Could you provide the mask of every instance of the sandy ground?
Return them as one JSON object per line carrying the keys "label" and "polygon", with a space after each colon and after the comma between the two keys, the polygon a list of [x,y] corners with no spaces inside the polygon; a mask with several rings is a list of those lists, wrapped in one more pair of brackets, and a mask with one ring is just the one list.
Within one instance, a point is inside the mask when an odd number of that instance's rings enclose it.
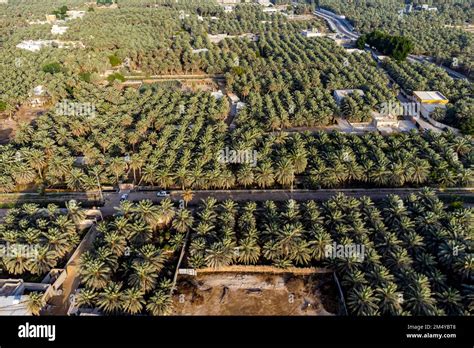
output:
{"label": "sandy ground", "polygon": [[332,315],[337,312],[337,299],[335,289],[331,274],[321,274],[309,276],[272,275],[250,274],[218,274],[199,275],[195,277],[186,276],[179,279],[174,297],[174,315]]}
{"label": "sandy ground", "polygon": [[12,119],[8,119],[6,115],[3,115],[0,119],[0,144],[9,142],[14,135],[19,123],[22,122],[31,123],[36,117],[42,113],[46,112],[49,108],[31,108],[25,105],[17,111]]}

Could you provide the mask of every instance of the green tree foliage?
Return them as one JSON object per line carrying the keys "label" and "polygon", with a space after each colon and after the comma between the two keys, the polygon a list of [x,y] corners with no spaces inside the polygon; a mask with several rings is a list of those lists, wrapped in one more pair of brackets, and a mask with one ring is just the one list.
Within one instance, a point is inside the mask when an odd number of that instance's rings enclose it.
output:
{"label": "green tree foliage", "polygon": [[65,4],[58,9],[54,11],[53,12],[57,19],[61,20],[65,20],[67,16],[68,7]]}
{"label": "green tree foliage", "polygon": [[55,74],[62,71],[62,68],[60,64],[56,62],[52,62],[54,63],[51,63],[44,65],[42,69],[44,73]]}
{"label": "green tree foliage", "polygon": [[370,33],[362,35],[357,41],[356,44],[359,49],[364,49],[366,44],[371,47],[375,47],[379,51],[390,56],[397,61],[404,61],[414,48],[414,44],[408,39],[402,36],[392,36],[378,30],[376,30]]}
{"label": "green tree foliage", "polygon": [[108,57],[109,59],[109,61],[113,68],[114,67],[115,67],[122,64],[122,60],[118,57],[116,55],[112,55]]}

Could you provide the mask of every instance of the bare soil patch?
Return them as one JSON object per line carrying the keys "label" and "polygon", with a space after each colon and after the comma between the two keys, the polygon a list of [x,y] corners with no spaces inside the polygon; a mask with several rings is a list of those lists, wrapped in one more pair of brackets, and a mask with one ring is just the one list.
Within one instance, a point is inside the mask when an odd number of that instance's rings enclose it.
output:
{"label": "bare soil patch", "polygon": [[338,312],[338,300],[332,274],[317,274],[309,276],[297,276],[289,274],[274,275],[268,274],[236,273],[215,273],[195,276],[183,276],[178,280],[177,289],[174,295],[174,315],[282,315],[286,316],[311,315],[333,315]]}
{"label": "bare soil patch", "polygon": [[18,110],[12,118],[8,118],[7,115],[2,115],[0,118],[0,144],[8,143],[14,136],[19,124],[22,123],[31,123],[37,117],[45,112],[49,110],[49,108],[32,108],[28,106],[24,105]]}

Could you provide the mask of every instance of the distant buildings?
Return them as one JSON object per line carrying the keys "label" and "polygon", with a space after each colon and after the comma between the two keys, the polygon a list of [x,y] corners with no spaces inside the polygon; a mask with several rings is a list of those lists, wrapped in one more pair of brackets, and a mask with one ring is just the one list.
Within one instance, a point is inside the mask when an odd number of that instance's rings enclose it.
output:
{"label": "distant buildings", "polygon": [[427,4],[424,4],[420,6],[417,6],[416,10],[427,11],[434,11],[434,12],[438,11],[437,7],[431,7]]}
{"label": "distant buildings", "polygon": [[304,30],[302,31],[302,35],[307,38],[316,37],[320,37],[325,35],[317,30],[313,29],[312,29],[310,30]]}
{"label": "distant buildings", "polygon": [[217,90],[219,91],[211,92],[211,96],[212,96],[218,100],[222,99],[224,96],[223,92],[221,90]]}
{"label": "distant buildings", "polygon": [[208,33],[208,38],[211,43],[218,43],[227,38],[247,38],[253,42],[257,42],[259,38],[258,35],[251,33],[243,33],[245,34],[238,35],[218,34],[213,35],[209,34]]}
{"label": "distant buildings", "polygon": [[46,17],[46,21],[49,23],[51,23],[51,24],[56,22],[57,20],[57,19],[56,15],[47,14],[45,17]]}
{"label": "distant buildings", "polygon": [[39,85],[34,88],[30,94],[29,103],[31,107],[39,107],[43,106],[49,102],[50,98],[48,93],[46,89],[41,85]]}
{"label": "distant buildings", "polygon": [[266,7],[262,9],[262,12],[270,14],[274,14],[278,13],[282,11],[280,8],[270,7]]}
{"label": "distant buildings", "polygon": [[86,11],[70,10],[65,12],[67,16],[66,19],[67,20],[81,19],[85,15]]}
{"label": "distant buildings", "polygon": [[45,47],[64,48],[83,48],[85,47],[83,43],[79,41],[71,41],[49,40],[25,40],[15,46],[18,48],[27,50],[33,52],[37,52]]}
{"label": "distant buildings", "polygon": [[360,53],[358,54],[366,53],[364,52],[366,51],[355,48],[348,48],[347,47],[346,52],[350,54],[355,53]]}
{"label": "distant buildings", "polygon": [[67,31],[68,27],[66,26],[59,26],[55,24],[52,27],[51,32],[52,34],[57,35],[62,35]]}
{"label": "distant buildings", "polygon": [[230,99],[231,103],[235,103],[235,104],[239,102],[240,100],[240,99],[236,94],[232,93],[228,93],[228,98]]}
{"label": "distant buildings", "polygon": [[239,0],[217,0],[217,3],[221,5],[228,5],[232,4],[233,5],[239,4],[243,1]]}
{"label": "distant buildings", "polygon": [[193,49],[192,52],[193,54],[197,54],[205,52],[207,52],[210,50],[206,48],[202,48],[200,49]]}
{"label": "distant buildings", "polygon": [[242,102],[240,102],[240,101],[236,103],[236,110],[239,111],[245,108],[246,107],[246,103]]}
{"label": "distant buildings", "polygon": [[41,48],[51,46],[52,44],[52,40],[27,40],[23,41],[15,46],[18,48],[27,50],[32,52],[36,52],[40,50]]}

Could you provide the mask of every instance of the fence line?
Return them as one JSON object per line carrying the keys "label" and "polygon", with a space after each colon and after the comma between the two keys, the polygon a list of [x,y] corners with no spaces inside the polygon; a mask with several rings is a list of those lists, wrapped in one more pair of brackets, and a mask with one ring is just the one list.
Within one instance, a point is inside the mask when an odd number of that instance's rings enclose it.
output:
{"label": "fence line", "polygon": [[281,274],[287,274],[304,275],[321,274],[332,273],[333,271],[329,269],[325,268],[308,267],[306,268],[293,267],[285,268],[280,268],[272,266],[264,266],[242,265],[232,265],[234,266],[229,266],[217,268],[207,268],[197,269],[196,271],[198,275],[202,274],[223,273],[258,273]]}

